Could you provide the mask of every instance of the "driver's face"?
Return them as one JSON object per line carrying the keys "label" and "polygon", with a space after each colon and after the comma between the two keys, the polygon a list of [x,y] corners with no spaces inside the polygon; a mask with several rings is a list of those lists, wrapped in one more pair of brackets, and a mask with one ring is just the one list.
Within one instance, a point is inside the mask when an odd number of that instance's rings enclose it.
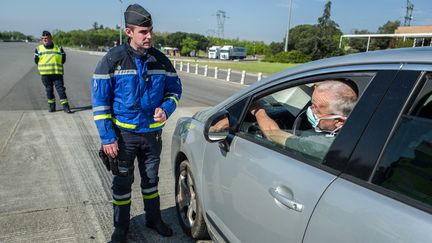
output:
{"label": "driver's face", "polygon": [[[330,101],[333,97],[327,92],[317,91],[319,90],[314,90],[313,94],[312,95],[312,103],[311,108],[312,110],[318,118],[323,118],[335,115],[337,115],[330,112]],[[319,121],[318,127],[323,130],[331,131],[336,129],[336,122],[338,122],[334,119],[324,119]]]}

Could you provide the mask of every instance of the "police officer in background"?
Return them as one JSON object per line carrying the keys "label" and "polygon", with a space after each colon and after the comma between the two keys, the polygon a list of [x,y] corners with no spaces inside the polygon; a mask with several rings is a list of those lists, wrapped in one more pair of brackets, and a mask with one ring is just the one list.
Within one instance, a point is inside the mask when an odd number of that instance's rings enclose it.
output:
{"label": "police officer in background", "polygon": [[146,226],[156,230],[161,236],[171,236],[173,233],[169,226],[164,223],[161,217],[160,204],[160,196],[158,190],[158,173],[162,143],[161,139],[162,129],[169,116],[173,113],[177,106],[182,92],[181,82],[173,66],[167,57],[152,46],[153,29],[151,15],[141,6],[137,4],[129,5],[124,14],[126,26],[125,31],[128,37],[127,43],[113,48],[101,59],[97,66],[92,79],[92,101],[94,118],[103,146],[104,153],[115,160],[113,171],[112,191],[113,215],[115,228],[112,237],[112,242],[125,242],[129,227],[131,200],[131,187],[134,180],[134,161],[137,157],[141,180],[140,184],[146,219]]}
{"label": "police officer in background", "polygon": [[40,45],[35,49],[34,58],[35,63],[38,65],[39,74],[41,75],[42,82],[45,87],[46,92],[48,101],[49,108],[49,112],[54,112],[56,109],[56,105],[53,87],[54,85],[60,98],[60,104],[63,105],[64,111],[67,113],[72,113],[69,106],[63,79],[63,65],[66,60],[66,55],[62,47],[58,45],[53,43],[51,33],[47,31],[43,31],[42,36],[42,45]]}

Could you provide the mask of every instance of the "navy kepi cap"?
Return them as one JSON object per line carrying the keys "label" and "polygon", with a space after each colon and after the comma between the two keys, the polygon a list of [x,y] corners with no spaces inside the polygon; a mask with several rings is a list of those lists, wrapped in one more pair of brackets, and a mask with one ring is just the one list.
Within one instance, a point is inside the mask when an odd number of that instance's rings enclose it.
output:
{"label": "navy kepi cap", "polygon": [[42,33],[42,36],[51,36],[51,33],[48,31],[44,30]]}
{"label": "navy kepi cap", "polygon": [[126,24],[130,24],[144,27],[148,27],[152,26],[152,23],[151,14],[141,6],[138,4],[134,4],[128,6],[124,14]]}

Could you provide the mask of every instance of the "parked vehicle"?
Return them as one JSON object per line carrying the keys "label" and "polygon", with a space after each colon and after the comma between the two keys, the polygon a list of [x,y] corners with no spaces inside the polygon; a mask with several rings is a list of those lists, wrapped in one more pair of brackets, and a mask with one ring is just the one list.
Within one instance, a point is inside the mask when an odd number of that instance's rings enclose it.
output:
{"label": "parked vehicle", "polygon": [[221,47],[219,46],[213,46],[208,49],[208,58],[211,59],[219,59],[220,57],[220,53]]}
{"label": "parked vehicle", "polygon": [[226,45],[227,46],[223,46],[220,51],[220,59],[227,60],[240,59],[244,59],[247,55],[247,50],[245,47],[241,47]]}
{"label": "parked vehicle", "polygon": [[[399,49],[371,52],[320,60],[295,67],[257,82],[210,109],[197,113],[192,117],[179,118],[172,140],[172,163],[175,179],[176,207],[180,223],[184,232],[199,240],[210,236],[216,242],[389,242],[432,242],[432,47]],[[254,116],[250,112],[252,104],[262,102],[269,116],[277,122],[281,129],[307,129],[307,119],[302,119],[305,110],[310,104],[312,88],[316,82],[330,79],[345,81],[357,88],[359,99],[343,127],[323,157],[309,155],[300,150],[290,149],[267,140],[260,131]],[[227,129],[214,130],[215,124],[228,118],[229,122]]]}

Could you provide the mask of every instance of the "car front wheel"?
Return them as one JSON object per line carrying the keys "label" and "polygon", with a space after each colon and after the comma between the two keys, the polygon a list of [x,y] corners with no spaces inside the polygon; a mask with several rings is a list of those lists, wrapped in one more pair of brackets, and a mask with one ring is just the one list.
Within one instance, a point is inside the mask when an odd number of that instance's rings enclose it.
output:
{"label": "car front wheel", "polygon": [[198,195],[195,189],[195,182],[194,177],[192,173],[191,168],[189,161],[185,160],[179,164],[176,175],[176,186],[175,190],[176,200],[176,209],[180,224],[184,232],[189,235],[196,239],[208,239],[209,237],[207,230],[206,224],[202,212],[202,208],[199,200]]}

